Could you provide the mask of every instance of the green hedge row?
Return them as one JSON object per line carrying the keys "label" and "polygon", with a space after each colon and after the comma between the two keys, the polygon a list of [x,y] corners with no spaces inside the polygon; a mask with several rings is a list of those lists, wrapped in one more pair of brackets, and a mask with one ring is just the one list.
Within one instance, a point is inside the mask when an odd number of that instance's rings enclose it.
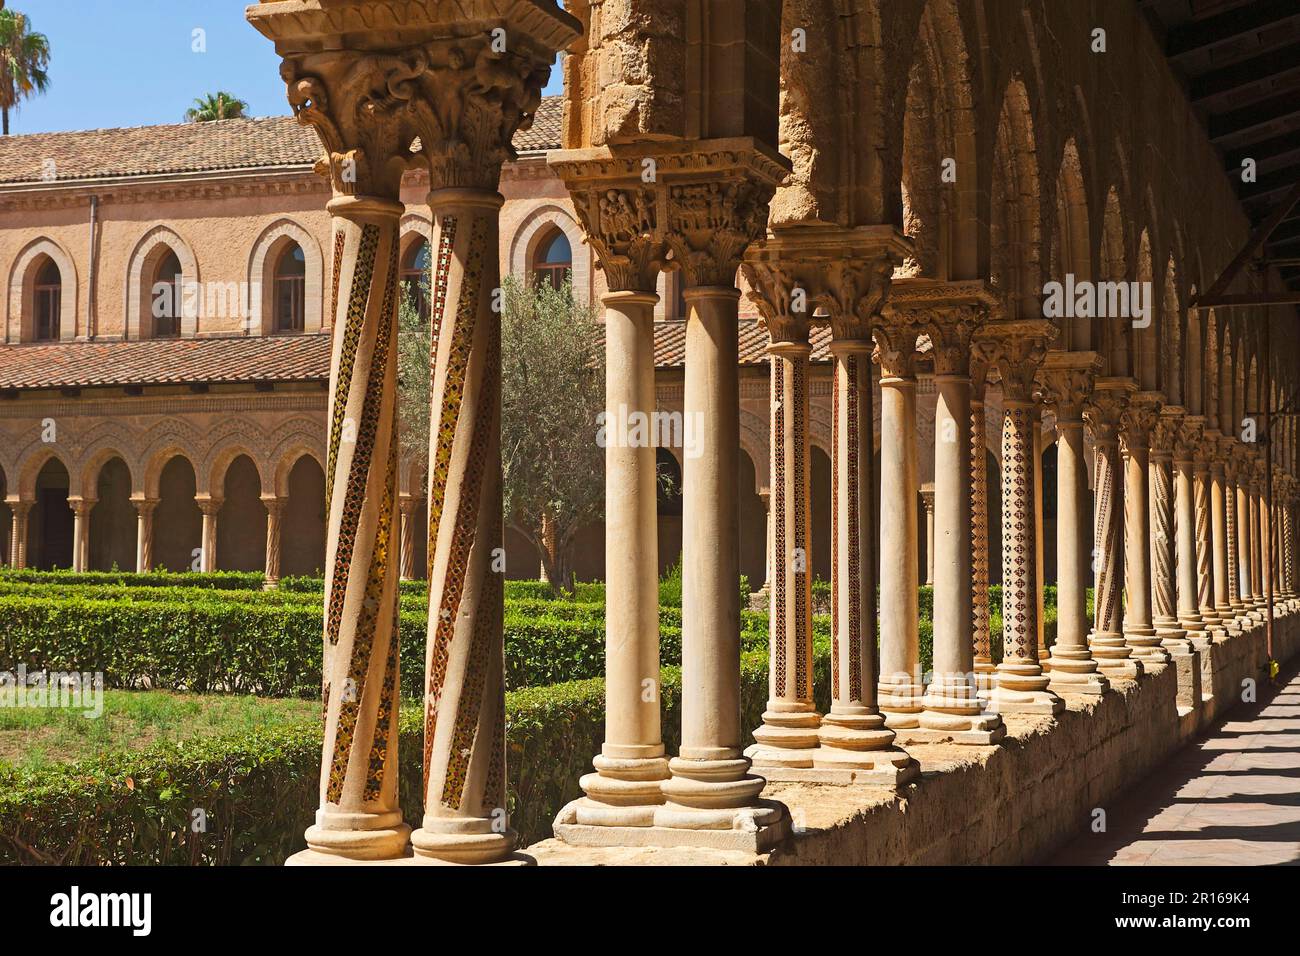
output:
{"label": "green hedge row", "polygon": [[262,572],[174,572],[162,570],[144,573],[121,571],[103,571],[75,572],[68,570],[49,571],[3,567],[0,570],[0,583],[9,582],[68,585],[87,584],[115,584],[131,587],[165,587],[178,586],[222,590],[262,590],[265,580]]}
{"label": "green hedge row", "polygon": [[[278,864],[303,845],[302,836],[317,806],[321,740],[319,720],[256,734],[203,739],[136,752],[106,755],[74,766],[31,773],[0,770],[0,863],[56,863],[66,865],[156,864],[161,865]],[[507,696],[508,788],[512,823],[525,845],[549,836],[553,818],[563,804],[580,795],[577,782],[600,747],[604,732],[603,680],[593,679],[511,692]],[[422,716],[417,706],[406,706],[400,714],[400,799],[412,826],[418,826],[423,802],[421,790]],[[758,652],[742,655],[742,727],[758,726],[767,694],[767,655]],[[664,738],[670,753],[679,745],[681,670],[665,667],[661,676]],[[818,644],[815,675],[819,688],[829,687],[829,654],[825,644]],[[203,811],[207,829],[194,833],[195,809]]]}

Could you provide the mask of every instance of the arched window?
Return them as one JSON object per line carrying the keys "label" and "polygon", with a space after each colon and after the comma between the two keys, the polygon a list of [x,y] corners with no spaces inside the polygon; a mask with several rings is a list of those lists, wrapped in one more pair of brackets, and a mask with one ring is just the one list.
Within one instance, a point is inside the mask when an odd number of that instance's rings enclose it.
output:
{"label": "arched window", "polygon": [[276,265],[274,277],[274,331],[279,332],[302,332],[305,325],[305,310],[304,306],[306,269],[304,252],[296,242],[284,248]]}
{"label": "arched window", "polygon": [[181,319],[184,301],[183,296],[184,285],[181,265],[175,251],[169,250],[158,265],[151,287],[153,291],[153,309],[154,327],[153,334],[154,338],[177,337],[181,332]]}
{"label": "arched window", "polygon": [[35,314],[35,340],[40,341],[56,341],[60,339],[61,293],[61,273],[55,261],[47,257],[45,262],[38,271],[33,291],[33,303]]}
{"label": "arched window", "polygon": [[430,304],[429,291],[431,258],[429,244],[425,239],[421,238],[411,245],[403,259],[400,274],[400,278],[404,297],[415,306],[422,322],[428,322],[430,315]]}
{"label": "arched window", "polygon": [[556,229],[537,246],[532,265],[533,281],[539,285],[547,284],[556,289],[561,288],[572,271],[572,250],[568,239],[563,231]]}

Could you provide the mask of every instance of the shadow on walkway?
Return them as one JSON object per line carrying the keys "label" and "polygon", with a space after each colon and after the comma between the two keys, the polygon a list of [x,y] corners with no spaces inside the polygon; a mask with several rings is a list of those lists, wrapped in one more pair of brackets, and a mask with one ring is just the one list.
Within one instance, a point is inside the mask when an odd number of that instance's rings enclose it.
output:
{"label": "shadow on walkway", "polygon": [[1086,830],[1052,856],[1039,862],[1051,865],[1294,865],[1300,862],[1300,754],[1300,666],[1289,667],[1274,685],[1261,686],[1261,702],[1237,705],[1220,724],[1186,746],[1156,770],[1104,808],[1106,832]]}

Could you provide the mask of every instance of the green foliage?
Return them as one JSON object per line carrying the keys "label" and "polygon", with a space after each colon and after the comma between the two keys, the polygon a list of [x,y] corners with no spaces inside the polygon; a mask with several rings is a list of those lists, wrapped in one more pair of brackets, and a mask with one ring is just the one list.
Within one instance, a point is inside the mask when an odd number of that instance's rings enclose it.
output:
{"label": "green foliage", "polygon": [[[432,338],[432,323],[422,319],[415,301],[409,295],[402,295],[398,311],[398,398],[399,440],[404,456],[427,462],[429,444],[430,398],[431,381],[430,370],[430,357]],[[428,280],[426,275],[419,280],[427,286]]]}
{"label": "green foliage", "polygon": [[[291,726],[165,745],[134,753],[113,752],[68,768],[28,772],[0,767],[0,863],[219,865],[277,865],[298,848],[317,805],[322,727],[318,719]],[[604,681],[591,679],[507,693],[507,765],[511,822],[525,844],[547,837],[553,817],[566,802],[580,795],[577,780],[587,770],[604,737]],[[399,794],[409,822],[417,826],[422,814],[421,755],[422,714],[417,706],[406,706],[399,715]],[[767,696],[767,655],[759,652],[743,654],[741,665],[742,727],[758,726]],[[679,746],[681,669],[665,666],[660,677],[665,742],[671,753]],[[829,687],[829,651],[823,641],[816,649],[815,672],[819,688]],[[208,830],[195,834],[191,825],[196,807],[204,811]]]}
{"label": "green foliage", "polygon": [[20,105],[21,101],[35,94],[43,94],[49,88],[49,74],[50,48],[48,39],[44,34],[30,30],[30,18],[25,14],[12,10],[0,9],[0,112],[3,116],[3,135],[9,135],[9,114]]}
{"label": "green foliage", "polygon": [[184,117],[187,122],[206,122],[244,117],[249,104],[228,92],[219,91],[195,99],[192,107],[187,109]]}
{"label": "green foliage", "polygon": [[89,584],[116,584],[128,587],[152,587],[173,586],[198,587],[224,590],[245,589],[261,591],[266,578],[259,572],[183,572],[157,571],[142,573],[115,571],[98,571],[76,572],[66,569],[49,571],[0,567],[0,583],[9,582],[62,585]]}

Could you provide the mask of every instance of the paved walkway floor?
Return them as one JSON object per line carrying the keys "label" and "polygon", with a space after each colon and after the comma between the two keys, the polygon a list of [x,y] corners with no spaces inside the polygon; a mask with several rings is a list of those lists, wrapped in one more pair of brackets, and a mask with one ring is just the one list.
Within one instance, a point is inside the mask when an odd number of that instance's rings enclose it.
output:
{"label": "paved walkway floor", "polygon": [[1286,683],[1281,688],[1261,687],[1261,703],[1238,705],[1219,726],[1192,743],[1106,809],[1108,833],[1083,833],[1047,862],[1056,865],[1300,865],[1300,672],[1291,666],[1282,673]]}

